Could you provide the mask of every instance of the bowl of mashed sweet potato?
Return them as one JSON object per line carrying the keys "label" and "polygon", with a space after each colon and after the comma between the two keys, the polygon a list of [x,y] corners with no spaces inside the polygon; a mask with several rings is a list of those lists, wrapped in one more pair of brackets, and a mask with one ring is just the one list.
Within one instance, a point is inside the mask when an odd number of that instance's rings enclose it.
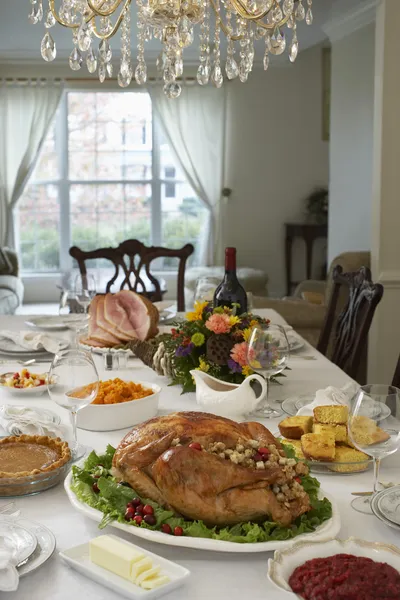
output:
{"label": "bowl of mashed sweet potato", "polygon": [[116,378],[104,381],[100,381],[98,393],[93,403],[78,411],[77,424],[79,428],[92,431],[109,431],[127,428],[157,415],[159,396],[162,388],[156,384],[145,382],[134,382],[127,379]]}

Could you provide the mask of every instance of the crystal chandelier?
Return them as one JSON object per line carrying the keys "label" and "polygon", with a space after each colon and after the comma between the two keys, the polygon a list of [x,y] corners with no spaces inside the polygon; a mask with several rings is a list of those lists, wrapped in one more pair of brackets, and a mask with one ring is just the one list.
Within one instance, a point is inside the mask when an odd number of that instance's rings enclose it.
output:
{"label": "crystal chandelier", "polygon": [[[183,50],[194,42],[194,26],[199,25],[200,53],[197,80],[200,85],[211,83],[219,89],[223,84],[224,72],[229,80],[239,77],[241,83],[246,81],[253,66],[255,40],[264,40],[265,48],[263,61],[264,69],[268,70],[270,55],[281,55],[288,46],[289,61],[294,62],[298,53],[297,22],[305,20],[309,26],[313,21],[312,0],[136,0],[137,10],[137,61],[134,69],[131,53],[131,0],[60,0],[58,10],[55,5],[56,0],[48,0],[49,5],[44,21],[45,28],[49,30],[57,23],[72,29],[73,49],[69,57],[69,64],[72,70],[80,70],[85,59],[88,72],[95,73],[97,69],[100,82],[113,75],[112,52],[109,40],[119,31],[121,35],[121,56],[118,74],[118,82],[121,87],[129,86],[133,77],[140,86],[147,82],[147,68],[145,60],[145,43],[154,38],[160,40],[162,49],[157,60],[157,68],[164,83],[164,91],[168,98],[177,98],[181,92],[180,78],[183,74]],[[41,54],[45,61],[53,61],[56,56],[56,46],[51,33],[47,31],[41,43]],[[31,0],[30,22],[36,24],[44,19],[43,0]],[[224,66],[221,60],[221,30],[227,39],[227,51]],[[98,49],[93,48],[95,37],[99,40]],[[211,19],[211,11],[215,14],[215,19]]]}

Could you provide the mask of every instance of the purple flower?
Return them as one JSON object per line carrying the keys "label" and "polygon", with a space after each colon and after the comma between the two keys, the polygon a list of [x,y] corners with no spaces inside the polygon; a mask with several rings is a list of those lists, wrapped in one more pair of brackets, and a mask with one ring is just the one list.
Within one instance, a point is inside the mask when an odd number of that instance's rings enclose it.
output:
{"label": "purple flower", "polygon": [[237,362],[230,358],[227,363],[228,366],[232,373],[240,373],[242,372],[242,368],[241,367]]}
{"label": "purple flower", "polygon": [[185,357],[189,355],[192,351],[194,347],[194,345],[195,344],[191,343],[186,346],[180,346],[176,349],[175,354],[176,357]]}

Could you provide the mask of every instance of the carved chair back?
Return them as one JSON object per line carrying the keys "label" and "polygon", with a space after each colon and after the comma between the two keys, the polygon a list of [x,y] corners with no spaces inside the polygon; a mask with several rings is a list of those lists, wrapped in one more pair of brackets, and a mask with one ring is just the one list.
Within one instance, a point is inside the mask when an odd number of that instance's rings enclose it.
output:
{"label": "carved chair back", "polygon": [[175,258],[179,260],[177,284],[177,303],[178,311],[185,311],[184,286],[184,279],[187,260],[194,251],[193,245],[187,244],[179,249],[172,249],[161,247],[148,247],[138,240],[133,239],[122,242],[117,248],[102,248],[90,251],[85,251],[75,246],[70,248],[69,253],[77,262],[81,275],[85,276],[87,272],[86,261],[96,259],[107,259],[114,265],[114,275],[106,284],[105,292],[109,293],[114,283],[122,276],[122,281],[119,286],[120,290],[127,288],[145,296],[153,302],[161,301],[163,290],[159,281],[151,271],[152,262],[162,258]]}
{"label": "carved chair back", "polygon": [[[341,368],[351,377],[355,379],[367,344],[368,334],[376,308],[382,298],[384,290],[382,284],[374,284],[371,279],[371,273],[369,269],[364,267],[355,272],[343,273],[342,266],[336,266],[333,273],[333,288],[325,320],[317,347],[320,352],[326,355],[329,348],[332,348],[331,361]],[[348,293],[348,299],[342,311],[338,313],[338,305],[339,297],[344,287]]]}

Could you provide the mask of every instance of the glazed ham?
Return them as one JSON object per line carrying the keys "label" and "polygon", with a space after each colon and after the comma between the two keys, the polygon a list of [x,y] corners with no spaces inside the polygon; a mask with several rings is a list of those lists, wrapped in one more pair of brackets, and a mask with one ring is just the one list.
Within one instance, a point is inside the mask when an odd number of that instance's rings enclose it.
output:
{"label": "glazed ham", "polygon": [[135,339],[146,340],[156,335],[158,331],[157,327],[159,314],[155,306],[146,298],[129,290],[123,290],[115,294],[97,295],[92,301],[90,307],[89,334],[82,342],[93,347],[112,347],[123,344]]}
{"label": "glazed ham", "polygon": [[183,412],[154,418],[135,427],[122,441],[117,449],[113,459],[114,474],[120,480],[127,482],[138,494],[190,519],[200,519],[211,525],[224,525],[269,518],[284,525],[289,525],[300,515],[311,509],[308,495],[298,482],[299,476],[309,471],[305,465],[284,457],[282,446],[264,426],[255,422],[238,423],[222,417],[200,412]]}

